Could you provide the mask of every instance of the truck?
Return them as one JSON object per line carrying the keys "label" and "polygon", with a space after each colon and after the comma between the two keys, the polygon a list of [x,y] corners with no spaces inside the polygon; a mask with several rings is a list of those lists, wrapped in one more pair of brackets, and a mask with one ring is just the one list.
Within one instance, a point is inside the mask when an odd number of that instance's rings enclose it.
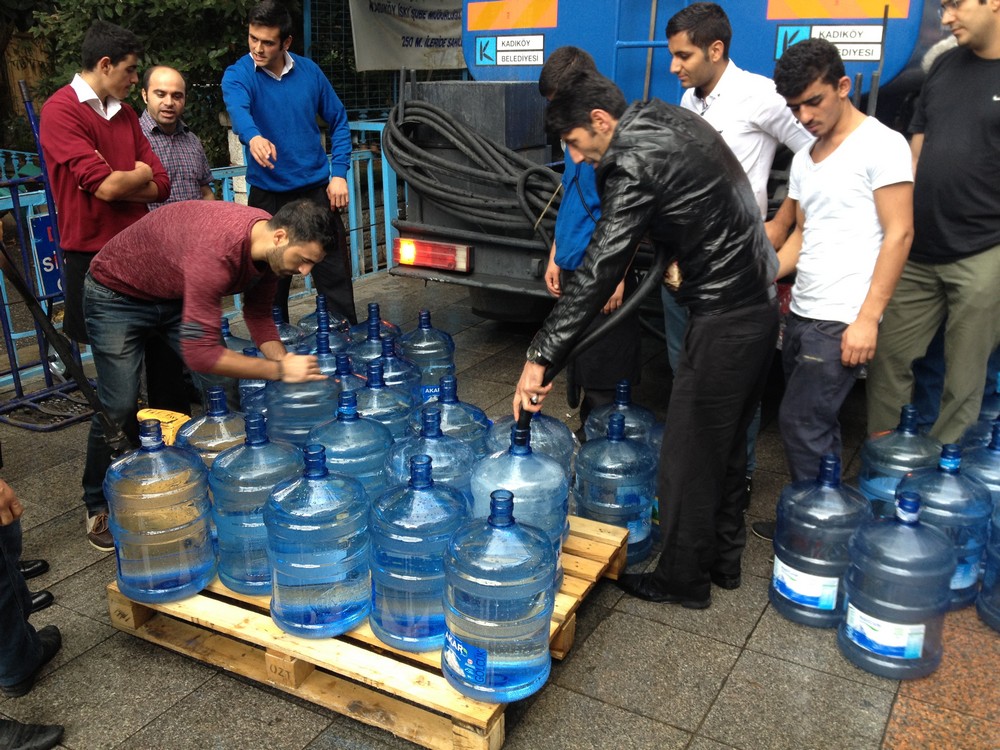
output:
{"label": "truck", "polygon": [[[468,286],[474,312],[488,318],[517,321],[539,320],[553,304],[543,282],[559,198],[560,147],[543,132],[544,101],[537,91],[537,80],[548,53],[570,43],[589,51],[601,71],[618,84],[628,100],[654,98],[679,103],[683,89],[671,73],[664,29],[669,18],[688,3],[674,0],[464,0],[462,49],[471,81],[406,82],[386,129],[384,152],[406,183],[406,201],[395,224],[399,237],[393,242],[393,274]],[[776,61],[790,45],[807,38],[825,38],[837,45],[854,85],[855,102],[890,126],[905,127],[905,106],[920,88],[920,62],[928,49],[943,38],[935,0],[718,0],[734,26],[729,58],[742,68],[770,77]],[[781,190],[780,169],[772,185]]]}

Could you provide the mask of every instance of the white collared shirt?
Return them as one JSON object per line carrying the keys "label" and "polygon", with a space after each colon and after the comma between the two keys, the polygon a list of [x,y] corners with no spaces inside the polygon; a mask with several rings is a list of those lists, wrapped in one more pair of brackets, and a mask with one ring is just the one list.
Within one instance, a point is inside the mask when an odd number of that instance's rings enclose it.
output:
{"label": "white collared shirt", "polygon": [[69,85],[75,92],[80,103],[88,104],[99,116],[106,120],[110,120],[121,110],[122,104],[120,100],[108,94],[106,105],[88,83],[77,72]]}
{"label": "white collared shirt", "polygon": [[762,216],[767,217],[767,184],[774,156],[778,143],[783,143],[795,153],[812,143],[814,139],[800,124],[788,108],[784,98],[777,93],[772,79],[739,69],[731,59],[710,95],[702,99],[697,96],[694,88],[687,89],[683,95],[680,106],[701,115],[718,131],[738,159],[749,179]]}
{"label": "white collared shirt", "polygon": [[284,64],[280,74],[275,74],[267,68],[262,66],[255,66],[262,71],[274,79],[279,81],[293,69],[294,65],[294,61],[291,56],[286,50],[283,54],[284,56]]}

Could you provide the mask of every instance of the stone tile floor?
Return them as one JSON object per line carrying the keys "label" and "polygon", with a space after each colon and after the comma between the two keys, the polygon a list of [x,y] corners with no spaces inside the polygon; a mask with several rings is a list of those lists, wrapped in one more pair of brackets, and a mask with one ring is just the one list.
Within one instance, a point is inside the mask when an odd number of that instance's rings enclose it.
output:
{"label": "stone tile floor", "polygon": [[[507,708],[507,750],[602,748],[774,749],[945,748],[1000,748],[1000,635],[981,624],[971,608],[948,616],[942,667],[930,678],[904,683],[879,678],[855,668],[838,654],[834,633],[788,623],[767,604],[770,567],[770,545],[751,535],[745,556],[743,586],[737,591],[714,590],[712,608],[700,612],[637,601],[603,581],[579,610],[575,645],[540,694]],[[48,558],[52,571],[30,583],[53,590],[57,604],[33,617],[35,625],[58,624],[65,644],[29,696],[0,700],[0,714],[18,720],[65,724],[64,749],[164,749],[384,750],[414,746],[387,733],[139,640],[111,628],[104,589],[115,573],[113,556],[99,553],[86,544],[79,486],[86,434],[83,423],[53,433],[35,433],[0,424],[5,465],[2,472],[24,500],[24,556]],[[455,335],[461,399],[480,405],[494,419],[507,413],[532,327],[484,321],[473,314],[464,289],[379,275],[357,282],[359,308],[379,300],[385,316],[409,329],[421,307],[432,309],[434,323]],[[747,521],[772,517],[777,496],[788,479],[774,417],[780,395],[780,375],[776,369],[765,400],[754,495]],[[648,361],[636,400],[664,413],[670,376],[661,344],[651,337],[643,341]],[[864,386],[859,384],[843,409],[845,477],[856,476],[864,426]],[[549,411],[578,428],[577,416],[565,406],[565,386],[558,380]],[[293,305],[293,319],[309,311],[309,300]]]}

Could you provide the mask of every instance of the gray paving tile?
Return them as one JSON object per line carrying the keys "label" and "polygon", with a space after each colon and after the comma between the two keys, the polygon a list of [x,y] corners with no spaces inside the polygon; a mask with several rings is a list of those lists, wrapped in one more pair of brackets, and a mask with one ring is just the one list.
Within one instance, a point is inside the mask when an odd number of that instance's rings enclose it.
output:
{"label": "gray paving tile", "polygon": [[738,655],[738,650],[725,644],[652,621],[616,612],[602,622],[576,652],[557,679],[557,684],[640,715],[649,717],[689,731],[696,729],[715,699]]}
{"label": "gray paving tile", "polygon": [[761,750],[859,750],[879,747],[892,704],[892,693],[747,650],[741,656],[699,731],[701,735],[738,747],[757,748]]}
{"label": "gray paving tile", "polygon": [[253,747],[275,750],[299,750],[313,740],[330,724],[330,720],[299,706],[222,674],[217,674],[157,717],[119,746],[119,750],[200,750],[211,747],[215,750],[242,750]]}
{"label": "gray paving tile", "polygon": [[50,575],[55,579],[60,580],[112,554],[98,551],[89,544],[86,537],[85,512],[82,507],[77,510],[64,513],[28,530],[24,533],[22,558],[26,559],[41,558],[48,560],[50,564]]}
{"label": "gray paving tile", "polygon": [[345,717],[339,717],[314,740],[305,746],[304,750],[414,750],[422,747],[395,736],[389,732]]}
{"label": "gray paving tile", "polygon": [[80,482],[84,466],[84,454],[74,452],[69,459],[57,465],[48,465],[19,480],[12,484],[19,496],[25,504],[26,510],[22,523],[24,529],[32,528],[63,513],[79,509],[81,513],[84,507]]}
{"label": "gray paving tile", "polygon": [[504,750],[604,750],[611,748],[626,750],[685,748],[690,735],[686,732],[594,699],[557,685],[549,684],[514,729],[508,729]]}
{"label": "gray paving tile", "polygon": [[773,570],[773,546],[772,542],[762,539],[753,534],[750,528],[753,523],[760,520],[773,520],[773,513],[767,518],[747,514],[745,518],[747,526],[747,541],[742,560],[743,576],[752,575],[770,580]]}
{"label": "gray paving tile", "polygon": [[787,473],[779,473],[759,467],[754,473],[753,482],[753,488],[750,505],[747,512],[758,517],[769,519],[774,519],[778,500],[783,489],[790,482]]}
{"label": "gray paving tile", "polygon": [[762,578],[744,575],[742,587],[735,590],[724,590],[712,586],[712,606],[706,610],[692,610],[670,604],[659,604],[647,602],[625,595],[615,606],[616,610],[674,627],[681,630],[738,647],[743,647],[756,626],[767,603],[767,582]]}
{"label": "gray paving tile", "polygon": [[769,604],[746,646],[750,650],[759,652],[893,693],[899,688],[899,681],[886,679],[869,673],[856,667],[841,655],[836,644],[836,629],[818,629],[795,623],[785,618]]}
{"label": "gray paving tile", "polygon": [[45,580],[59,572],[53,571],[36,579],[51,590],[60,606],[96,621],[111,625],[106,593],[106,586],[116,577],[116,560],[112,553],[70,575],[62,578],[52,585],[47,584]]}
{"label": "gray paving tile", "polygon": [[736,750],[731,746],[722,744],[714,740],[699,736],[695,736],[687,746],[687,750]]}

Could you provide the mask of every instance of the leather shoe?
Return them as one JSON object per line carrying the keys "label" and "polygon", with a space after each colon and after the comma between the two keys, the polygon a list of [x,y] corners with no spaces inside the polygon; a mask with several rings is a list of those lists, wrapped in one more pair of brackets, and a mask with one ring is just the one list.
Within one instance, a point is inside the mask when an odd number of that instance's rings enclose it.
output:
{"label": "leather shoe", "polygon": [[[42,656],[35,670],[28,677],[13,685],[7,686],[0,686],[0,693],[9,698],[21,697],[31,691],[40,672],[43,668],[55,655],[61,647],[61,633],[55,625],[48,625],[37,632],[42,648]],[[7,746],[0,743],[1,748]]]}
{"label": "leather shoe", "polygon": [[741,585],[741,576],[728,576],[712,572],[710,575],[711,581],[720,588],[728,590],[733,590],[738,589]]}
{"label": "leather shoe", "polygon": [[28,724],[6,719],[0,719],[0,747],[7,748],[11,750],[49,750],[57,745],[61,739],[64,731],[63,727],[59,725]]}
{"label": "leather shoe", "polygon": [[661,589],[650,573],[641,574],[624,574],[620,576],[616,583],[621,590],[641,600],[659,603],[675,603],[689,609],[704,609],[709,607],[711,603],[710,596],[703,599],[695,599],[687,596],[670,593]]}
{"label": "leather shoe", "polygon": [[31,594],[31,607],[30,611],[32,614],[48,607],[54,602],[54,596],[49,590],[43,590]]}
{"label": "leather shoe", "polygon": [[18,564],[21,573],[26,580],[31,579],[46,573],[49,569],[49,565],[47,561],[40,559],[32,560],[21,560]]}

